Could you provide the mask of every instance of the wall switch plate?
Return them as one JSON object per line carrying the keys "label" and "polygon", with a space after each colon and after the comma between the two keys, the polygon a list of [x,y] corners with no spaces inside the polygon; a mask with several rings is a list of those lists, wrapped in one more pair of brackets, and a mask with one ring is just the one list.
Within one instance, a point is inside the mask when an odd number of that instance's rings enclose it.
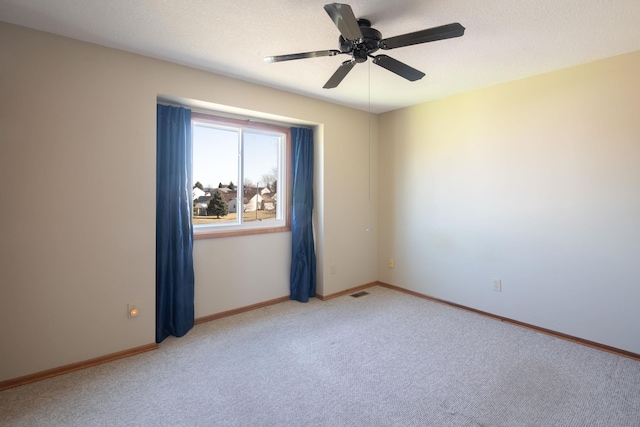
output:
{"label": "wall switch plate", "polygon": [[336,266],[335,264],[331,264],[330,267],[330,273],[332,274],[336,274]]}
{"label": "wall switch plate", "polygon": [[388,261],[388,268],[393,269],[394,267],[394,260],[393,258],[389,258]]}
{"label": "wall switch plate", "polygon": [[493,290],[496,291],[501,292],[502,288],[501,279],[495,279],[494,277],[493,282]]}

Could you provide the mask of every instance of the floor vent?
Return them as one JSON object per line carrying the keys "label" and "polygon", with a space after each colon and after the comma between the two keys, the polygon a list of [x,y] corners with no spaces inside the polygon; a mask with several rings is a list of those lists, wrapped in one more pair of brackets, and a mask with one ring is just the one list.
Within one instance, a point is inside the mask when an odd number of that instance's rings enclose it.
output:
{"label": "floor vent", "polygon": [[357,298],[363,296],[370,294],[369,293],[365,291],[362,291],[349,295],[355,298]]}

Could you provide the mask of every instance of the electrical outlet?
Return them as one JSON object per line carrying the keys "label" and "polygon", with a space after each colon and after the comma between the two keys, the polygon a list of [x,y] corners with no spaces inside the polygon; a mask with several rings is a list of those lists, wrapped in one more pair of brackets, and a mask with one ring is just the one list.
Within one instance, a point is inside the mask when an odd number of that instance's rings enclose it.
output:
{"label": "electrical outlet", "polygon": [[501,279],[497,278],[494,278],[493,281],[493,290],[501,293],[502,289]]}
{"label": "electrical outlet", "polygon": [[393,258],[389,258],[388,261],[388,268],[393,269],[394,267],[394,260]]}
{"label": "electrical outlet", "polygon": [[138,316],[139,314],[139,310],[136,303],[130,303],[128,304],[127,305],[127,314],[129,318],[134,318]]}

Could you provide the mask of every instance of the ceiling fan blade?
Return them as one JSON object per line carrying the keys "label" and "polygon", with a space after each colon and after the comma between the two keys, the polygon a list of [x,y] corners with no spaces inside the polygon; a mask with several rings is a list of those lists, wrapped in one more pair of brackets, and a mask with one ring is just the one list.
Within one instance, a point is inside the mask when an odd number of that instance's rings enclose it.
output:
{"label": "ceiling fan blade", "polygon": [[350,6],[347,4],[332,3],[324,6],[325,11],[327,12],[342,35],[347,40],[357,40],[363,38],[358,22]]}
{"label": "ceiling fan blade", "polygon": [[269,56],[264,58],[264,61],[269,63],[300,59],[320,57],[330,56],[334,56],[343,53],[339,50],[324,50],[322,51],[317,51],[301,53],[283,55],[275,56]]}
{"label": "ceiling fan blade", "polygon": [[373,62],[378,65],[410,81],[415,81],[421,79],[426,74],[416,69],[411,67],[404,63],[394,59],[386,55],[382,54],[377,56],[373,58]]}
{"label": "ceiling fan blade", "polygon": [[415,32],[384,39],[380,41],[380,48],[385,50],[417,44],[458,37],[463,36],[465,29],[459,22],[445,25]]}
{"label": "ceiling fan blade", "polygon": [[328,89],[337,87],[346,76],[356,64],[355,60],[350,60],[342,63],[340,67],[336,71],[326,83],[322,88]]}

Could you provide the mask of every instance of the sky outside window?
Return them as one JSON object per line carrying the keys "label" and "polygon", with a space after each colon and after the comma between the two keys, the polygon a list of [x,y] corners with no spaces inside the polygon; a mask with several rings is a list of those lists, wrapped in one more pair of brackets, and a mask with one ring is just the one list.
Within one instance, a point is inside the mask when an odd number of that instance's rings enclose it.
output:
{"label": "sky outside window", "polygon": [[[240,134],[239,130],[213,127],[202,125],[194,125],[193,130],[193,183],[199,182],[205,187],[218,187],[219,183],[227,186],[231,180],[234,184],[239,185],[238,158]],[[272,174],[278,166],[278,158],[280,138],[276,135],[250,132],[244,132],[244,177],[254,183],[258,183],[263,187],[265,183],[260,182],[264,175]]]}

